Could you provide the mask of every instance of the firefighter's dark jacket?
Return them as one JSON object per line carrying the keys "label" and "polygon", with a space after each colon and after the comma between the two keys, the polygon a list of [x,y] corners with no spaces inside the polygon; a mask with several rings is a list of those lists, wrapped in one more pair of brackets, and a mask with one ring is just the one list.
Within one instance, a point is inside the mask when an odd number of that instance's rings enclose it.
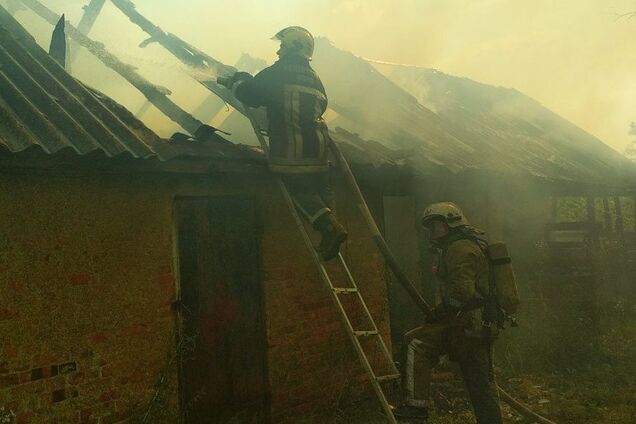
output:
{"label": "firefighter's dark jacket", "polygon": [[327,171],[327,146],[330,141],[327,127],[322,117],[327,107],[327,97],[321,80],[304,57],[292,54],[284,56],[271,66],[263,70],[253,77],[249,76],[235,84],[234,95],[244,104],[251,107],[265,106],[267,112],[270,147],[269,166],[274,171],[284,173],[303,173]]}

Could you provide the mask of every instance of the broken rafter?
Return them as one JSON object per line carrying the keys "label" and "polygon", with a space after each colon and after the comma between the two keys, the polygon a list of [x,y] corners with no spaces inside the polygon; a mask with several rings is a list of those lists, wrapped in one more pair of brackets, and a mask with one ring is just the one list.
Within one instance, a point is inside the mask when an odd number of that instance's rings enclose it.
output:
{"label": "broken rafter", "polygon": [[[106,0],[91,0],[90,3],[83,7],[84,12],[80,21],[77,26],[77,30],[84,35],[88,36],[105,4]],[[77,58],[79,47],[74,44],[70,52],[70,63],[73,63]]]}
{"label": "broken rafter", "polygon": [[624,18],[629,19],[635,18],[636,16],[636,11],[633,11],[629,12],[621,14],[617,14],[616,20],[618,21],[619,20]]}
{"label": "broken rafter", "polygon": [[102,9],[105,4],[106,0],[91,0],[89,4],[83,7],[84,13],[77,27],[78,31],[85,35],[88,35],[92,29]]}
{"label": "broken rafter", "polygon": [[216,83],[215,76],[232,74],[236,72],[236,68],[222,63],[181,39],[175,35],[167,33],[147,19],[137,11],[134,3],[128,0],[110,0],[119,9],[136,25],[151,37],[139,46],[144,47],[150,43],[155,42],[159,44],[171,53],[184,64],[195,69],[191,76],[224,101],[244,115],[246,114],[243,104],[236,99],[230,90]]}
{"label": "broken rafter", "polygon": [[[141,92],[150,102],[169,118],[178,124],[189,133],[194,134],[200,129],[203,124],[168,98],[171,93],[167,88],[154,85],[137,73],[134,67],[122,62],[115,56],[106,50],[103,44],[89,38],[67,22],[66,27],[67,34],[75,41],[90,52],[109,68],[115,71]],[[57,23],[59,16],[36,0],[19,0],[53,26]]]}
{"label": "broken rafter", "polygon": [[20,2],[19,0],[8,0],[7,2],[7,6],[6,6],[8,11],[11,15],[15,15],[16,13],[20,11],[27,10]]}
{"label": "broken rafter", "polygon": [[136,10],[136,6],[130,0],[111,0],[111,2],[127,16],[133,23],[139,27],[151,37],[141,43],[139,47],[144,47],[152,43],[156,42],[160,44],[180,60],[187,65],[193,67],[212,71],[217,75],[229,74],[236,72],[236,69],[220,62],[174,35],[164,31],[159,27],[155,25]]}

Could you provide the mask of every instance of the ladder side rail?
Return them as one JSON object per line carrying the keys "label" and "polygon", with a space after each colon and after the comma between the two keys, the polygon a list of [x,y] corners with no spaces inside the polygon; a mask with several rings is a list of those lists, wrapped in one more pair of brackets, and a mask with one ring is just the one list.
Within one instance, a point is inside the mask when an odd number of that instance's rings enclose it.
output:
{"label": "ladder side rail", "polygon": [[337,254],[341,264],[352,286],[357,289],[356,293],[365,313],[367,316],[373,330],[377,332],[381,348],[382,351],[390,365],[391,373],[400,374],[394,363],[393,358],[383,338],[380,334],[379,330],[367,305],[348,266],[345,261],[341,253]]}
{"label": "ladder side rail", "polygon": [[351,323],[339,297],[335,294],[333,285],[307,233],[293,201],[282,180],[278,179],[278,183],[288,206],[314,261],[318,268],[323,281],[327,285],[333,300],[340,312],[340,317],[349,337],[353,344],[360,360],[369,378],[371,384],[378,398],[385,413],[388,422],[392,424],[397,424],[397,423],[387,399],[378,381],[374,371],[358,338],[355,334]]}
{"label": "ladder side rail", "polygon": [[385,259],[387,264],[395,276],[398,281],[407,292],[416,305],[425,316],[431,318],[433,308],[422,296],[404,272],[381,233],[371,213],[349,165],[346,159],[335,142],[330,142],[329,147],[341,168],[343,174],[355,197],[359,209],[366,221],[376,245]]}
{"label": "ladder side rail", "polygon": [[[397,424],[397,421],[382,389],[360,342],[355,334],[350,321],[330,279],[327,272],[320,259],[306,231],[303,223],[296,209],[296,207],[289,193],[282,180],[278,177],[277,182],[283,195],[294,220],[299,228],[302,237],[315,264],[316,264],[322,279],[325,283],[335,304],[340,312],[340,318],[364,368],[370,380],[372,386],[387,418],[387,422],[391,424]],[[268,153],[268,145],[250,108],[245,107],[245,115],[250,121],[261,146],[264,152]],[[389,363],[393,364],[392,359]]]}

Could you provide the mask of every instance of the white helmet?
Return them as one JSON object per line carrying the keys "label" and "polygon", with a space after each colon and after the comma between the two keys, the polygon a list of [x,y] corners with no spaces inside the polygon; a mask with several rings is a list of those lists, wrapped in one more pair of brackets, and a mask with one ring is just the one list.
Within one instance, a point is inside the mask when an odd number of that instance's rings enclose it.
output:
{"label": "white helmet", "polygon": [[314,50],[314,39],[311,33],[305,28],[297,26],[293,26],[282,29],[272,39],[281,41],[281,49],[286,52],[296,52],[309,60],[312,58]]}
{"label": "white helmet", "polygon": [[422,214],[420,221],[422,225],[426,225],[431,221],[437,219],[441,220],[447,224],[451,228],[455,228],[468,225],[468,221],[459,207],[455,204],[451,202],[442,202],[429,205]]}

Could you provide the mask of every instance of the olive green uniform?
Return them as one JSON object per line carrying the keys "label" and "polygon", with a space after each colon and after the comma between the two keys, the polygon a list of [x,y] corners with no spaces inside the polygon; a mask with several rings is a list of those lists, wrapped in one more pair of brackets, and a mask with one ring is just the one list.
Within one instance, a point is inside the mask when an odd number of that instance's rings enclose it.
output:
{"label": "olive green uniform", "polygon": [[492,341],[496,335],[497,327],[495,322],[488,328],[482,319],[483,300],[489,293],[489,266],[487,258],[477,241],[467,238],[466,229],[459,228],[452,231],[442,243],[438,275],[443,308],[450,312],[439,321],[409,331],[404,337],[402,367],[404,393],[407,405],[426,408],[428,403],[432,369],[438,364],[440,356],[448,354],[452,360],[459,364],[478,423],[483,424],[495,424],[502,423],[502,419],[491,360],[492,356]]}

